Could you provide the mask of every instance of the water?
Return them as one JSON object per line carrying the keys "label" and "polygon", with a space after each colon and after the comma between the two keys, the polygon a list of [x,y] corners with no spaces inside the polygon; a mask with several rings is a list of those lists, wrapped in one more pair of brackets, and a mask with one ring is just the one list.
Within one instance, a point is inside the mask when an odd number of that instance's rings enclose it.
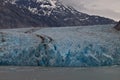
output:
{"label": "water", "polygon": [[115,67],[116,66],[112,67],[107,67],[91,68],[53,68],[45,67],[47,68],[41,67],[14,67],[10,66],[12,67],[0,67],[0,80],[120,80],[120,68],[119,66]]}

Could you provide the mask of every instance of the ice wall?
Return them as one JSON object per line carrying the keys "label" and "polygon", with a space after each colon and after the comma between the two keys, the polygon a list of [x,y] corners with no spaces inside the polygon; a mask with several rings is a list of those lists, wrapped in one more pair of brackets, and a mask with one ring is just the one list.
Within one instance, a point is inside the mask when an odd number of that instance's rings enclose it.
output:
{"label": "ice wall", "polygon": [[11,65],[30,66],[47,66],[66,67],[79,67],[98,66],[102,66],[119,65],[120,63],[120,32],[115,31],[110,25],[106,25],[108,26],[83,26],[75,27],[55,28],[46,28],[38,29],[33,32],[27,33],[23,31],[17,30],[8,30],[10,31],[2,30],[0,32],[0,65]]}

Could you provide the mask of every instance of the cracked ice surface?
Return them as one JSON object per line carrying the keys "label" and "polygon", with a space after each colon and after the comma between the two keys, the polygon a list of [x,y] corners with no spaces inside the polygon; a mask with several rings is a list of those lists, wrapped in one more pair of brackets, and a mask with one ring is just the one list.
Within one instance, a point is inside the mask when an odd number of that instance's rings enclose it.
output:
{"label": "cracked ice surface", "polygon": [[[27,33],[23,33],[25,32],[21,29],[17,30],[18,29],[11,30],[5,31],[7,30],[2,30],[2,32],[6,34],[4,34],[0,33],[1,40],[0,45],[0,65],[26,65],[31,66],[29,65],[36,66],[67,66],[74,67],[79,66],[83,67],[90,66],[100,66],[119,65],[120,63],[120,32],[118,32],[113,29],[112,28],[113,25],[102,25],[100,26],[85,26],[71,27],[51,28],[45,28],[34,30],[30,30],[35,32]],[[1,38],[3,37],[6,39],[5,40]],[[28,30],[30,29],[25,29]]]}
{"label": "cracked ice surface", "polygon": [[104,26],[88,26],[74,27],[56,28],[45,28],[40,30],[34,33],[39,34],[41,34],[46,35],[50,37],[55,41],[51,44],[55,46],[53,47],[56,49],[52,49],[61,55],[62,59],[57,62],[58,63],[62,64],[64,66],[100,66],[111,65],[115,65],[120,64],[120,32],[116,32],[113,28],[112,30],[112,25],[108,25]]}
{"label": "cracked ice surface", "polygon": [[10,32],[6,31],[7,32],[3,31],[5,32],[0,32],[0,65],[26,65],[24,64],[28,65],[32,65],[36,63],[33,62],[34,60],[35,59],[31,60],[32,57],[35,57],[31,54],[29,53],[32,52],[38,45],[41,41],[40,39],[35,36],[28,34],[14,32]]}

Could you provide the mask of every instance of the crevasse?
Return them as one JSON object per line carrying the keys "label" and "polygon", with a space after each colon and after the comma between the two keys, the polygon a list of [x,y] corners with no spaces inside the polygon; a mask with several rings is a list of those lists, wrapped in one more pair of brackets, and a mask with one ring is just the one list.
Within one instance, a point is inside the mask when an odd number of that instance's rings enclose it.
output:
{"label": "crevasse", "polygon": [[[26,66],[40,66],[66,67],[81,67],[100,66],[106,66],[119,65],[120,63],[120,37],[119,35],[120,33],[113,30],[111,32],[112,28],[108,26],[92,26],[84,27],[80,26],[82,27],[76,27],[72,28],[68,27],[64,28],[46,28],[28,31],[29,33],[23,33],[25,32],[19,29],[15,30],[4,30],[0,31],[0,65],[7,65]],[[35,32],[30,32],[33,31]]]}

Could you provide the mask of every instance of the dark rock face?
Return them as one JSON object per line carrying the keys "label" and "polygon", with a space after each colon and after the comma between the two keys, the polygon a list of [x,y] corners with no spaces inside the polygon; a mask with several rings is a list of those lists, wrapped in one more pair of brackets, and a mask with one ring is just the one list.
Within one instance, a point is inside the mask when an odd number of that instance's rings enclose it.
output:
{"label": "dark rock face", "polygon": [[120,31],[120,20],[114,28],[119,31]]}
{"label": "dark rock face", "polygon": [[7,5],[0,7],[0,28],[10,28],[25,27],[38,26],[38,25],[41,26],[49,26],[45,24],[47,23],[41,22],[42,19],[36,17],[38,17],[38,16],[33,14],[29,11],[26,9],[22,9],[18,7],[14,6],[16,5],[7,4]]}
{"label": "dark rock face", "polygon": [[25,27],[53,27],[70,26],[76,26],[91,25],[95,25],[110,24],[114,24],[115,22],[115,21],[111,19],[98,16],[94,16],[83,13],[78,11],[71,7],[64,5],[60,2],[57,0],[1,0],[0,3],[0,28],[8,28]]}

